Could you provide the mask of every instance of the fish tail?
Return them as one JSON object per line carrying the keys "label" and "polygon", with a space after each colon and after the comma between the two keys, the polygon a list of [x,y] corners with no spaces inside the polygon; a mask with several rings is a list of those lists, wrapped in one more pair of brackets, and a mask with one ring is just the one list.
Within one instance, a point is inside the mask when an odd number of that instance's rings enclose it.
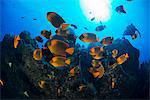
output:
{"label": "fish tail", "polygon": [[66,51],[68,54],[72,55],[74,52],[74,48],[72,46],[71,48],[67,48]]}
{"label": "fish tail", "polygon": [[70,65],[71,61],[72,60],[68,59],[64,62],[69,65]]}
{"label": "fish tail", "polygon": [[126,58],[129,58],[129,56],[127,52],[125,55]]}
{"label": "fish tail", "polygon": [[20,36],[18,34],[17,39],[18,40],[20,40]]}

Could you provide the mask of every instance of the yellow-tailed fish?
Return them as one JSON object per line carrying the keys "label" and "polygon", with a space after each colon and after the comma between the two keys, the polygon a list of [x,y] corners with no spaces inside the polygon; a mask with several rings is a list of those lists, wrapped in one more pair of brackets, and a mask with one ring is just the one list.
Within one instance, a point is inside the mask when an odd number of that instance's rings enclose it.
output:
{"label": "yellow-tailed fish", "polygon": [[51,64],[55,67],[63,67],[69,65],[70,65],[71,61],[71,59],[67,59],[66,57],[59,56],[55,56],[55,58],[54,56],[50,62],[50,64]]}
{"label": "yellow-tailed fish", "polygon": [[92,33],[85,33],[81,35],[80,35],[79,39],[83,41],[84,42],[98,42],[99,40],[100,39],[96,37],[96,34]]}
{"label": "yellow-tailed fish", "polygon": [[128,53],[124,54],[121,55],[121,56],[117,58],[117,62],[119,65],[125,62],[129,57]]}
{"label": "yellow-tailed fish", "polygon": [[107,46],[111,44],[112,44],[112,43],[114,39],[113,37],[106,37],[102,39],[100,43],[105,46]]}
{"label": "yellow-tailed fish", "polygon": [[98,55],[99,53],[104,51],[103,47],[97,46],[90,49],[90,55]]}
{"label": "yellow-tailed fish", "polygon": [[69,44],[68,44],[63,41],[55,39],[56,40],[52,40],[48,43],[48,47],[51,52],[56,55],[62,56],[66,56],[66,53],[70,54],[71,56],[74,52],[74,48],[73,47],[69,48]]}

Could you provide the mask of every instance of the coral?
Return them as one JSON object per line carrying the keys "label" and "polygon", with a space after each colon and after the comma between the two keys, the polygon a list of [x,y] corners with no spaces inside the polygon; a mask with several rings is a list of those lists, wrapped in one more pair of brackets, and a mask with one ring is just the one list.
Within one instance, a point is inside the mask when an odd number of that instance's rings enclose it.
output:
{"label": "coral", "polygon": [[[92,74],[88,70],[88,68],[91,67],[91,62],[92,58],[88,51],[91,47],[99,45],[98,43],[94,44],[90,44],[87,51],[85,48],[81,48],[78,43],[75,47],[75,52],[73,55],[74,59],[70,66],[63,69],[59,69],[55,68],[49,63],[42,59],[41,61],[37,61],[33,59],[33,52],[38,46],[35,40],[30,37],[30,32],[24,31],[20,33],[21,40],[16,50],[13,46],[13,36],[6,34],[3,39],[0,43],[1,49],[1,67],[0,65],[1,73],[1,77],[4,81],[4,85],[1,89],[1,95],[3,99],[9,98],[20,99],[30,98],[31,99],[58,99],[60,98],[65,99],[69,99],[73,98],[80,99],[82,98],[87,99],[101,99],[130,98],[148,98],[149,88],[149,80],[150,62],[142,63],[139,67],[139,50],[133,47],[128,40],[124,39],[118,39],[114,41],[111,45],[104,47],[109,53],[114,49],[120,50],[118,56],[124,53],[129,53],[129,59],[121,65],[118,65],[115,69],[107,68],[107,59],[103,59],[102,62],[104,64],[105,72],[104,76],[102,78],[98,79],[93,78]],[[79,67],[78,73],[74,76],[69,76],[69,69],[75,66]],[[42,80],[46,81],[45,88],[40,88],[38,83]],[[116,83],[114,88],[111,87],[112,79],[113,77]],[[80,91],[78,87],[82,84],[87,86]],[[23,95],[26,90],[29,96]],[[9,63],[13,63],[10,67]],[[51,57],[52,54],[48,53]],[[48,74],[51,76],[53,77],[49,77]],[[57,38],[57,36],[54,37]]]}

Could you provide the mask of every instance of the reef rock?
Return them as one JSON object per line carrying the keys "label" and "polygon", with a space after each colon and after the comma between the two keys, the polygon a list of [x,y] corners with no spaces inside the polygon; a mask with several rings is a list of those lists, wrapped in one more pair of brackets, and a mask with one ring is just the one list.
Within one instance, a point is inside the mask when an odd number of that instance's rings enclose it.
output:
{"label": "reef rock", "polygon": [[[104,48],[110,52],[114,49],[118,49],[119,51],[118,57],[119,56],[124,53],[129,53],[129,58],[126,62],[112,70],[108,69],[107,66],[104,66],[105,70],[105,73],[103,77],[99,79],[95,79],[90,72],[89,74],[88,68],[91,67],[91,62],[92,58],[89,54],[88,50],[84,48],[84,49],[77,45],[75,48],[75,52],[73,55],[74,59],[69,68],[61,69],[57,69],[42,59],[41,61],[37,61],[33,59],[33,52],[38,46],[35,40],[30,37],[30,32],[24,31],[20,33],[21,40],[19,43],[18,48],[15,49],[13,46],[14,36],[6,34],[3,39],[0,43],[1,49],[1,67],[0,65],[1,73],[1,79],[4,83],[4,86],[1,87],[2,99],[7,99],[11,98],[16,99],[27,99],[25,98],[34,99],[76,99],[74,98],[81,99],[95,99],[104,99],[127,98],[148,98],[148,94],[140,95],[141,91],[144,93],[148,93],[148,86],[149,82],[147,78],[148,78],[149,72],[145,66],[149,66],[149,63],[143,64],[139,68],[139,50],[133,47],[128,40],[117,39],[110,45]],[[74,67],[75,66],[79,66],[79,72],[75,77],[70,77],[68,73],[70,68]],[[46,88],[41,88],[38,84],[40,80],[44,80],[46,83]],[[111,88],[111,77],[114,77],[116,81],[115,88]],[[88,87],[81,89],[83,91],[79,91],[79,87],[82,83]],[[95,46],[102,45],[97,42],[96,44],[90,44],[89,48]],[[53,73],[54,76],[50,77],[46,75]],[[25,90],[29,96],[24,94]],[[105,63],[105,58],[104,61]]]}
{"label": "reef rock", "polygon": [[139,57],[140,53],[139,50],[132,46],[128,40],[126,39],[116,39],[112,44],[105,47],[105,49],[111,52],[112,50],[117,49],[119,52],[118,57],[123,54],[126,53],[128,53],[129,57],[129,58],[125,63],[124,62],[122,66],[126,73],[130,74],[131,76],[134,75],[138,74],[139,68]]}

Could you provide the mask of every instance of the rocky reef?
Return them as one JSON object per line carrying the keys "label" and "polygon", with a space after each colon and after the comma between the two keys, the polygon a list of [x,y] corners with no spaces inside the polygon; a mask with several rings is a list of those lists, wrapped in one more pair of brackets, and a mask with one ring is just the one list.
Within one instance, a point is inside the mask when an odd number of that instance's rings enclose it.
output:
{"label": "rocky reef", "polygon": [[[30,37],[30,33],[26,31],[20,32],[21,41],[16,49],[13,46],[13,42],[14,36],[6,34],[3,39],[0,43],[1,49],[1,67],[0,65],[1,73],[1,78],[5,84],[1,88],[1,99],[7,99],[11,98],[16,99],[24,99],[28,98],[33,99],[73,99],[87,99],[85,98],[92,99],[108,99],[125,98],[127,99],[132,98],[149,99],[149,79],[150,65],[150,61],[139,64],[139,50],[133,47],[128,40],[124,39],[118,39],[114,41],[111,45],[105,47],[106,50],[111,51],[114,49],[118,49],[119,51],[118,57],[119,56],[124,53],[128,53],[130,56],[128,60],[123,64],[118,66],[112,70],[107,68],[105,65],[105,73],[103,77],[99,79],[94,79],[92,75],[87,70],[91,65],[91,58],[87,50],[82,48],[77,45],[75,49],[80,53],[74,53],[74,62],[71,66],[79,65],[79,74],[73,77],[69,76],[67,68],[63,69],[59,69],[55,68],[51,65],[43,60],[37,61],[33,59],[33,52],[38,46],[36,41]],[[45,87],[41,89],[38,84],[39,80],[43,80],[46,82]],[[79,84],[87,84],[90,86],[85,88],[81,91],[79,91]],[[115,78],[116,85],[113,89],[111,86],[111,77]],[[96,45],[97,44],[89,44],[89,48]],[[48,77],[47,74],[53,74],[54,77]],[[25,94],[26,91],[26,96]]]}

